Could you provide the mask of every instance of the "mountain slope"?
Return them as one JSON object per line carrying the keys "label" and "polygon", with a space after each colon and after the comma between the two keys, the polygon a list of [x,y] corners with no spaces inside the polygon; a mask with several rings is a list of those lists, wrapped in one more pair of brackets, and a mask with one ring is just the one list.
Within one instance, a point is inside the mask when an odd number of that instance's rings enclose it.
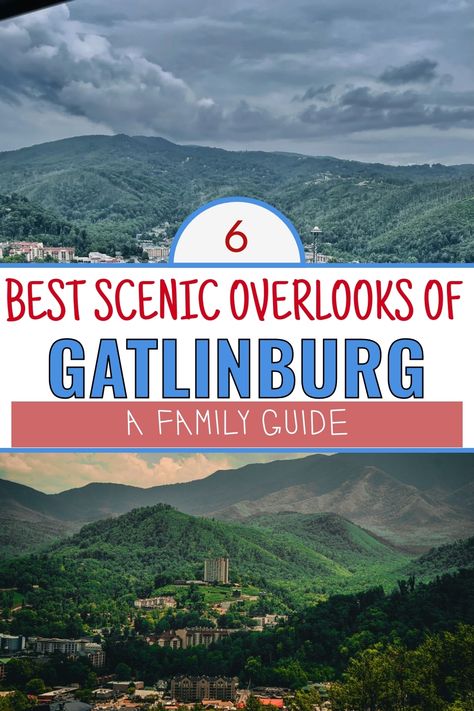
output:
{"label": "mountain slope", "polygon": [[323,230],[324,251],[344,259],[406,261],[474,260],[472,209],[474,166],[390,166],[292,154],[251,151],[234,152],[198,146],[177,145],[161,138],[118,135],[114,136],[82,136],[0,154],[0,192],[18,192],[88,231],[93,247],[112,251],[118,244],[133,243],[134,234],[167,224],[168,235],[172,236],[180,222],[201,203],[218,197],[241,194],[268,200],[292,219],[304,239],[316,222]]}
{"label": "mountain slope", "polygon": [[[354,572],[356,566],[364,566],[368,563],[372,566],[378,562],[384,562],[387,557],[387,547],[392,548],[388,543],[377,538],[369,532],[341,517],[336,514],[303,514],[291,512],[281,512],[271,515],[259,515],[245,520],[245,525],[264,529],[277,534],[285,533],[300,540],[307,547],[315,550]],[[395,555],[401,553],[393,549]]]}
{"label": "mountain slope", "polygon": [[238,520],[264,513],[273,514],[283,511],[306,513],[334,512],[385,538],[419,551],[474,534],[474,517],[472,511],[474,476],[474,456],[470,454],[454,455],[440,454],[340,454],[329,456],[316,454],[304,458],[249,465],[236,470],[219,471],[206,478],[182,484],[152,487],[147,489],[117,484],[93,484],[52,495],[46,495],[29,488],[0,479],[0,500],[14,502],[62,522],[75,525],[125,513],[134,508],[165,502],[185,513]]}
{"label": "mountain slope", "polygon": [[70,524],[40,513],[15,502],[8,502],[0,501],[0,518],[2,522],[0,529],[0,550],[2,556],[13,556],[28,552],[45,547],[56,540],[78,530],[78,525]]}
{"label": "mountain slope", "polygon": [[73,244],[83,249],[88,245],[86,232],[61,218],[50,209],[46,209],[22,196],[14,193],[10,195],[0,195],[0,241],[36,239],[45,243],[58,245]]}
{"label": "mountain slope", "polygon": [[413,550],[423,550],[429,540],[432,545],[474,532],[474,522],[466,516],[461,516],[458,509],[421,491],[415,487],[404,484],[388,474],[374,467],[367,466],[361,470],[357,478],[348,479],[339,486],[322,493],[318,481],[286,488],[257,500],[244,501],[213,514],[224,520],[238,520],[245,521],[246,517],[261,513],[271,514],[283,510],[305,513],[320,512],[334,512],[369,530],[397,544],[406,546]]}
{"label": "mountain slope", "polygon": [[437,575],[454,572],[461,569],[470,569],[474,568],[474,536],[473,537],[433,549],[423,555],[408,565],[407,572],[418,576],[426,576],[433,577]]}
{"label": "mountain slope", "polygon": [[[103,625],[107,620],[124,621],[129,614],[135,595],[151,595],[162,580],[202,578],[205,556],[227,554],[230,558],[231,580],[243,583],[253,583],[294,607],[328,593],[357,590],[375,584],[394,585],[400,569],[407,565],[409,557],[374,539],[369,533],[333,516],[314,518],[312,537],[264,526],[248,526],[192,517],[161,504],[153,507],[137,509],[117,518],[104,520],[83,527],[79,533],[52,546],[47,553],[0,562],[0,587],[18,587],[21,591],[39,585],[27,597],[34,611],[25,613],[31,632],[65,633],[65,628],[54,627],[61,620],[74,619],[80,610],[82,619],[95,626]],[[348,551],[342,556],[341,539],[348,541]],[[18,625],[24,615],[18,615]]]}

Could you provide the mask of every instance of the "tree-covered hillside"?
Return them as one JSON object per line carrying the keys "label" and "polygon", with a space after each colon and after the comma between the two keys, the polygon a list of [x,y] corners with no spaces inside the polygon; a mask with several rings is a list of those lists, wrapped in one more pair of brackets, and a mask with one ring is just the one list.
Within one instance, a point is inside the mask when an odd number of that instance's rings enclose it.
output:
{"label": "tree-covered hillside", "polygon": [[[164,505],[135,510],[119,518],[104,520],[85,526],[78,534],[55,545],[47,552],[5,561],[0,566],[0,587],[16,587],[27,594],[27,602],[33,607],[16,614],[11,629],[60,635],[84,632],[85,626],[100,626],[112,621],[123,622],[129,613],[134,597],[150,595],[166,582],[183,579],[202,579],[205,556],[228,555],[231,561],[231,579],[242,584],[252,583],[274,595],[291,609],[331,593],[360,589],[375,584],[394,585],[399,571],[409,560],[406,555],[378,542],[367,532],[334,516],[317,518],[311,539],[294,533],[191,517]],[[347,541],[346,555],[339,553],[341,536]],[[334,554],[331,544],[332,535],[335,541]]]}
{"label": "tree-covered hillside", "polygon": [[431,576],[443,572],[452,572],[462,568],[474,568],[474,536],[467,539],[458,541],[452,544],[442,546],[434,548],[417,559],[415,563],[409,565],[407,570],[419,575]]}
{"label": "tree-covered hillside", "polygon": [[339,676],[344,670],[350,659],[377,644],[401,643],[412,649],[423,643],[426,634],[455,630],[459,623],[474,625],[474,571],[463,571],[453,576],[445,575],[428,584],[416,584],[414,579],[400,583],[400,587],[387,594],[380,587],[349,595],[337,595],[317,605],[305,608],[291,616],[288,623],[262,633],[240,632],[213,647],[211,653],[203,647],[177,651],[149,646],[141,640],[127,640],[119,643],[111,642],[107,650],[111,669],[120,662],[126,663],[137,677],[149,680],[166,677],[176,673],[238,674],[244,684],[264,685],[301,686],[311,680],[325,680]]}
{"label": "tree-covered hillside", "polygon": [[25,597],[26,607],[16,613],[6,627],[13,632],[73,636],[109,624],[122,624],[129,618],[135,597],[152,595],[174,581],[202,579],[205,556],[229,555],[232,583],[257,586],[278,601],[279,609],[294,610],[332,594],[367,589],[376,584],[390,591],[399,579],[412,575],[420,579],[428,579],[442,572],[472,566],[469,545],[455,544],[451,550],[460,549],[455,565],[448,563],[453,554],[447,549],[440,549],[438,562],[428,566],[423,558],[419,563],[355,525],[333,514],[312,515],[286,514],[259,517],[248,524],[230,523],[189,516],[162,504],[135,510],[117,518],[102,520],[84,527],[75,535],[51,546],[49,550],[20,558],[7,559],[0,564],[0,588],[17,588]]}
{"label": "tree-covered hillside", "polygon": [[63,218],[58,216],[52,209],[45,208],[36,203],[32,202],[24,196],[17,193],[6,195],[0,194],[0,242],[16,240],[21,241],[40,241],[48,245],[65,246],[75,246],[79,252],[83,252],[89,248],[90,243],[85,229],[75,225]]}
{"label": "tree-covered hillside", "polygon": [[0,193],[18,192],[87,232],[93,247],[110,252],[132,242],[135,234],[166,225],[168,236],[173,236],[177,226],[191,211],[208,200],[229,195],[245,195],[269,201],[293,220],[303,239],[308,239],[315,222],[323,229],[321,250],[339,259],[383,261],[473,261],[474,257],[472,209],[474,166],[389,166],[293,154],[244,151],[232,152],[213,148],[177,145],[163,139],[118,135],[78,137],[0,154]]}

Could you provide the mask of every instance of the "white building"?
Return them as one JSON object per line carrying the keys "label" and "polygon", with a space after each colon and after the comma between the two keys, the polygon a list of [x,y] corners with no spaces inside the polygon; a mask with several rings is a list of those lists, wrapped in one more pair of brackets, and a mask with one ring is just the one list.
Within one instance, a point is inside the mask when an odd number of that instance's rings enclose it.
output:
{"label": "white building", "polygon": [[91,641],[87,639],[76,639],[46,638],[38,637],[33,642],[33,647],[36,652],[40,654],[53,654],[56,652],[62,653],[71,658],[76,658],[80,656],[86,656],[94,667],[99,668],[105,665],[105,653],[100,644]]}
{"label": "white building", "polygon": [[37,259],[45,259],[49,257],[53,258],[62,263],[70,262],[74,261],[75,251],[75,247],[60,247],[46,246],[41,242],[14,241],[10,242],[5,242],[0,244],[0,257],[3,258],[8,254],[15,256],[24,256],[27,262],[31,262]]}
{"label": "white building", "polygon": [[175,598],[171,596],[167,596],[163,595],[149,598],[138,599],[134,601],[134,606],[138,609],[155,609],[176,608],[177,604]]}

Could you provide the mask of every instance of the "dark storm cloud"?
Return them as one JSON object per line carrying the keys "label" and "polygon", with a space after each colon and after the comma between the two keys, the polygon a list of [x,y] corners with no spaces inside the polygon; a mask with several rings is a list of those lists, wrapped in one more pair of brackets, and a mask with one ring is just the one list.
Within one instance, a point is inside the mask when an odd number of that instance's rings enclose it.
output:
{"label": "dark storm cloud", "polygon": [[394,109],[400,109],[404,110],[412,107],[419,101],[416,93],[412,91],[396,92],[374,92],[369,87],[363,86],[348,91],[341,96],[340,103],[343,106],[352,106],[363,109],[377,110]]}
{"label": "dark storm cloud", "polygon": [[422,126],[444,130],[455,127],[474,128],[474,108],[449,108],[438,106],[427,106],[421,103],[414,97],[374,97],[365,104],[358,101],[322,108],[312,105],[299,115],[301,121],[312,128],[307,130],[310,135],[317,133],[324,136],[327,132],[343,134],[349,132],[379,131],[397,128],[418,127]]}
{"label": "dark storm cloud", "polygon": [[329,84],[324,86],[314,87],[310,87],[301,95],[297,95],[292,99],[295,101],[299,101],[304,102],[317,99],[322,100],[326,100],[331,96],[332,91],[335,87],[335,84]]}
{"label": "dark storm cloud", "polygon": [[437,76],[437,71],[438,62],[425,58],[409,62],[401,66],[395,67],[391,66],[386,68],[379,78],[381,82],[392,85],[401,85],[409,83],[428,83],[433,81]]}
{"label": "dark storm cloud", "polygon": [[[431,132],[441,128],[446,136],[473,126],[470,18],[473,10],[466,0],[430,0],[429,5],[407,0],[389,6],[376,0],[317,0],[295,0],[290,4],[285,0],[230,0],[225,4],[214,0],[160,0],[115,1],[103,0],[78,0],[70,5],[0,24],[0,122],[11,127],[15,123],[12,106],[22,107],[21,127],[31,122],[39,141],[52,135],[37,120],[38,115],[56,116],[63,134],[90,130],[164,135],[172,140],[224,144],[279,146],[279,140],[309,152],[335,152],[330,146],[362,146],[358,136],[368,134],[386,150],[388,130],[395,146],[407,141],[423,126],[426,153],[438,150],[439,141]],[[25,130],[25,142],[31,142],[32,131]],[[8,137],[2,135],[2,147],[8,147]]]}

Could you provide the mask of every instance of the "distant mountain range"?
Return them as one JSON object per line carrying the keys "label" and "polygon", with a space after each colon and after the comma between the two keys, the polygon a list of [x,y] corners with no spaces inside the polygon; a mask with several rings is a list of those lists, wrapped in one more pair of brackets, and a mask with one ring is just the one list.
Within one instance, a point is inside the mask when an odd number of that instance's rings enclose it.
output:
{"label": "distant mountain range", "polygon": [[[243,195],[263,199],[275,205],[293,220],[303,239],[308,239],[315,223],[322,228],[320,250],[340,259],[356,259],[360,261],[474,261],[474,165],[449,166],[437,165],[392,166],[294,154],[247,151],[233,152],[209,147],[178,145],[157,137],[116,135],[75,137],[0,154],[0,238],[41,238],[53,244],[73,244],[82,255],[93,248],[111,253],[133,249],[135,235],[160,226],[172,237],[177,227],[189,213],[208,200],[229,195]],[[27,198],[29,202],[20,201],[15,194]]]}
{"label": "distant mountain range", "polygon": [[339,454],[328,456],[316,454],[304,458],[249,465],[236,470],[220,471],[204,479],[181,484],[142,488],[116,484],[93,484],[52,495],[48,495],[22,485],[0,479],[0,516],[9,523],[0,530],[0,541],[4,553],[29,550],[32,544],[42,544],[79,529],[85,523],[122,514],[139,507],[166,503],[185,513],[254,524],[279,512],[309,514],[334,513],[370,531],[380,538],[412,552],[423,552],[433,546],[445,544],[474,534],[474,456],[470,454]]}

